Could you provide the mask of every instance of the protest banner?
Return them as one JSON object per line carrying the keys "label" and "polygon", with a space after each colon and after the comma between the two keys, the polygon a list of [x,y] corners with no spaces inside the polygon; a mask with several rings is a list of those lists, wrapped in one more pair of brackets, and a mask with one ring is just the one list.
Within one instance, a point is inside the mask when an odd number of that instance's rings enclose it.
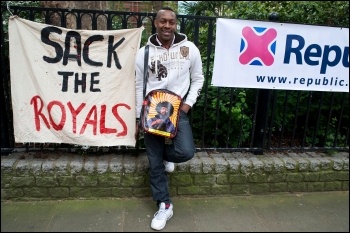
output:
{"label": "protest banner", "polygon": [[64,143],[91,146],[135,146],[135,58],[140,44],[143,27],[130,29],[114,30],[76,30],[39,23],[23,19],[17,16],[11,16],[9,22],[9,34],[11,89],[15,143]]}

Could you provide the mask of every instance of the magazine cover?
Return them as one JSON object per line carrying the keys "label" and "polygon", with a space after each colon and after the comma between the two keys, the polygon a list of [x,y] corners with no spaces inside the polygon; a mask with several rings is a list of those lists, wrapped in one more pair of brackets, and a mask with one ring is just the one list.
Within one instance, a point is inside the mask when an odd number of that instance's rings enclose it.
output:
{"label": "magazine cover", "polygon": [[181,97],[170,91],[166,90],[152,90],[147,96],[144,101],[142,122],[144,130],[147,132],[167,137],[172,138],[176,135],[179,115],[179,110],[181,106],[182,102]]}

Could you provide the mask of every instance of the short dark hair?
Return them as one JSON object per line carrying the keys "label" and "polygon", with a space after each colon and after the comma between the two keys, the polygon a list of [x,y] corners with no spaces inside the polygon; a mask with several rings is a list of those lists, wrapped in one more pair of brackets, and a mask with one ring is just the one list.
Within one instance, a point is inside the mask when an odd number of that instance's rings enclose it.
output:
{"label": "short dark hair", "polygon": [[161,108],[164,107],[168,109],[168,113],[170,117],[173,113],[174,109],[173,105],[170,102],[166,101],[162,101],[164,102],[160,102],[156,105],[156,109],[157,113],[160,113]]}
{"label": "short dark hair", "polygon": [[171,11],[175,13],[175,11],[170,7],[163,7],[159,10],[167,10]]}
{"label": "short dark hair", "polygon": [[155,18],[158,18],[159,12],[163,10],[165,10],[172,11],[175,15],[176,17],[176,12],[170,7],[162,7],[157,13]]}

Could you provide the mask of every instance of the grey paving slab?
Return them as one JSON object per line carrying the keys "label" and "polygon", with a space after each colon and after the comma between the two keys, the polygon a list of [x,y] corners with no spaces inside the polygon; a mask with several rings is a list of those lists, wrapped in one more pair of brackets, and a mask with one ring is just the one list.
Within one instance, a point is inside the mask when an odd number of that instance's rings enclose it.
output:
{"label": "grey paving slab", "polygon": [[191,200],[191,204],[190,204],[196,225],[196,231],[201,232],[221,232],[244,231],[248,232],[253,231],[257,231],[257,229],[261,228],[261,224],[255,219],[253,211],[249,204],[249,200],[245,197],[235,197],[216,198]]}
{"label": "grey paving slab", "polygon": [[54,215],[55,202],[9,202],[3,203],[2,201],[1,206],[1,232],[45,232],[50,221]]}
{"label": "grey paving slab", "polygon": [[[167,232],[349,232],[349,191],[334,192],[294,193],[264,195],[209,197],[173,197],[174,215],[168,222],[166,226],[162,231]],[[1,201],[1,232],[152,232],[150,223],[157,209],[154,202],[149,198],[128,198],[124,199],[76,200],[18,202],[6,201]]]}
{"label": "grey paving slab", "polygon": [[123,231],[136,232],[151,232],[153,231],[150,226],[151,221],[155,212],[157,211],[156,205],[151,199],[145,198],[147,199],[134,199],[126,200],[124,203],[124,212]]}
{"label": "grey paving slab", "polygon": [[54,214],[47,228],[48,233],[49,232],[107,232],[112,231],[121,232],[123,228],[124,212],[124,202],[120,201],[104,200],[76,200],[78,201],[69,200],[67,201],[62,201],[55,204]]}
{"label": "grey paving slab", "polygon": [[[349,231],[349,216],[345,213],[349,213],[349,196],[343,198],[336,195],[333,196],[332,193],[329,193],[329,196],[323,195],[313,196],[315,195],[304,195],[304,199],[305,205],[309,205],[314,208],[315,212],[317,212],[324,221],[320,222],[319,226],[323,226],[321,231],[327,231],[331,232],[338,231]],[[341,224],[346,223],[348,224]]]}
{"label": "grey paving slab", "polygon": [[174,208],[174,213],[172,218],[168,221],[166,227],[161,231],[168,232],[196,232],[197,228],[194,216],[193,211],[192,205],[196,205],[196,199],[190,198],[183,198],[179,199],[177,198],[173,198]]}
{"label": "grey paving slab", "polygon": [[295,196],[291,197],[286,196],[282,200],[280,197],[278,202],[274,201],[270,201],[265,205],[261,205],[254,200],[252,205],[262,222],[267,223],[266,225],[267,231],[296,232],[295,231],[301,232],[305,232],[310,231],[314,232],[325,231],[321,223],[325,220],[315,211],[314,206],[305,204],[305,202],[302,197],[296,198]]}
{"label": "grey paving slab", "polygon": [[[349,207],[349,199],[348,194],[337,200],[336,195],[332,195],[332,193],[300,193],[302,194],[288,195],[275,195],[267,196],[260,200],[257,198],[260,196],[254,196],[251,200],[251,205],[254,209],[258,217],[266,226],[267,231],[294,232],[328,232],[345,231],[349,229],[348,220],[344,223],[345,217],[348,217]],[[334,218],[334,211],[344,216],[341,218]],[[324,212],[330,205],[332,205],[333,211]]]}

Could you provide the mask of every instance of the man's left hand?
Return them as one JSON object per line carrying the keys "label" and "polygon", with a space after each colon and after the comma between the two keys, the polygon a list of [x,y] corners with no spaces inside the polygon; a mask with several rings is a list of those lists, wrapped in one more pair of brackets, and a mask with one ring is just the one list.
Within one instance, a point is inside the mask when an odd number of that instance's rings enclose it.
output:
{"label": "man's left hand", "polygon": [[179,109],[183,111],[187,114],[191,107],[187,104],[184,103],[181,107],[181,108]]}

